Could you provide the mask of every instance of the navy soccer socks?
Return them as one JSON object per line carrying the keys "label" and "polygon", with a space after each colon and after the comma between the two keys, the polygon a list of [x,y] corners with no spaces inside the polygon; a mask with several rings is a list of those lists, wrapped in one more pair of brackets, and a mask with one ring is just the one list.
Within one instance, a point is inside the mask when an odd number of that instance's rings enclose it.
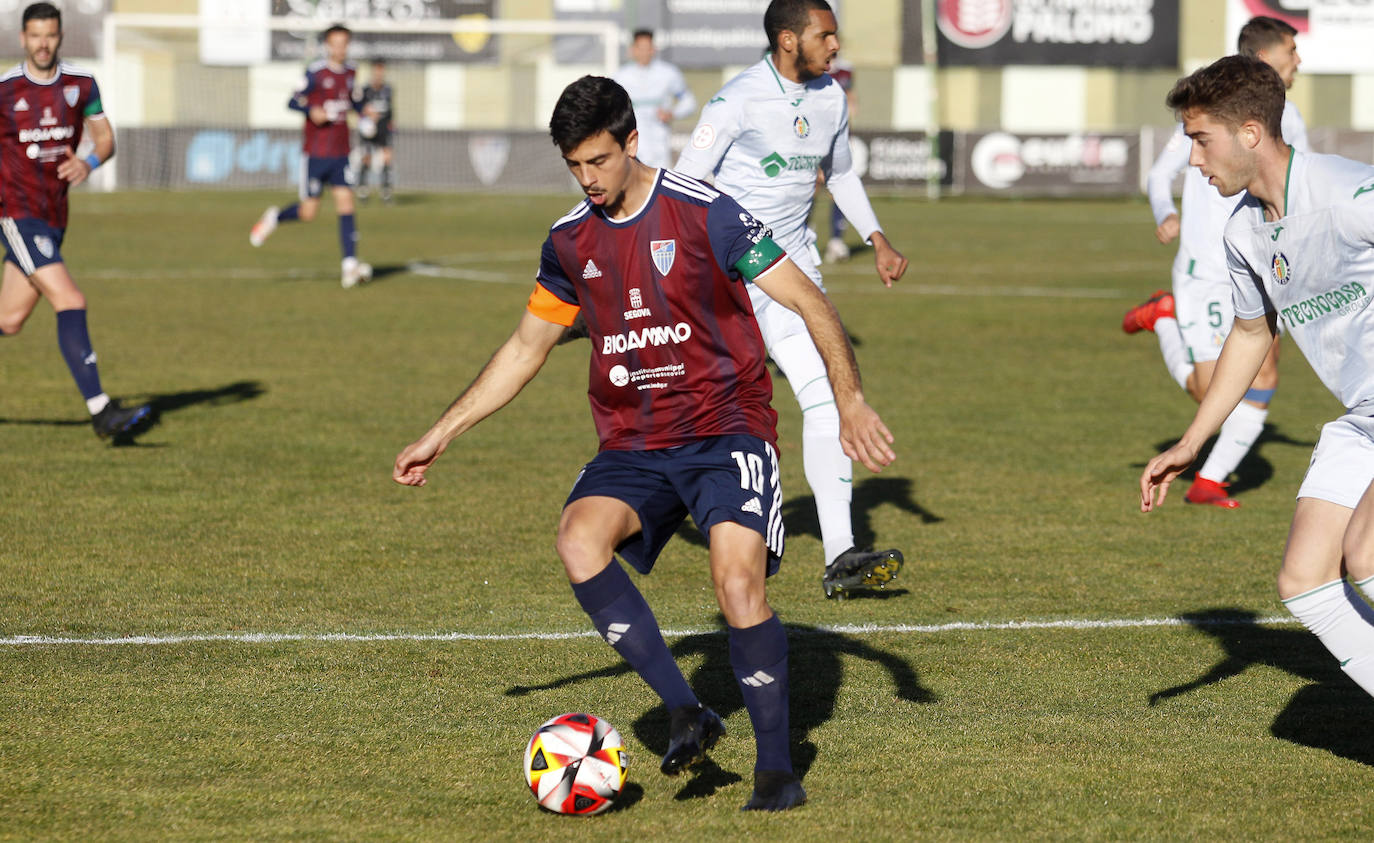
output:
{"label": "navy soccer socks", "polygon": [[81,394],[88,402],[103,395],[94,352],[89,338],[85,308],[60,311],[56,314],[58,341],[62,355]]}
{"label": "navy soccer socks", "polygon": [[698,701],[666,646],[652,611],[618,561],[612,560],[604,570],[585,582],[572,584],[573,591],[580,604],[590,617],[597,631],[626,661],[663,701],[670,711],[686,706],[698,705]]}
{"label": "navy soccer socks", "polygon": [[745,628],[729,627],[729,658],[755,732],[757,749],[756,771],[792,772],[789,737],[788,645],[784,629],[777,615],[754,626]]}
{"label": "navy soccer socks", "polygon": [[357,237],[357,233],[354,214],[341,214],[338,218],[338,228],[342,254],[345,259],[355,257]]}

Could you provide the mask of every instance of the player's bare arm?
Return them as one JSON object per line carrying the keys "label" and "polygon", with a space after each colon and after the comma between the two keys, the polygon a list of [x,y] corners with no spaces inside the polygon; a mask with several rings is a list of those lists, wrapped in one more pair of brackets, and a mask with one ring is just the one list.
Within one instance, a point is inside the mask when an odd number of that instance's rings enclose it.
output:
{"label": "player's bare arm", "polygon": [[444,451],[451,441],[511,401],[538,372],[563,331],[563,326],[548,322],[526,311],[512,336],[499,348],[477,376],[427,432],[397,455],[392,478],[402,485],[423,486],[426,482],[426,471]]}
{"label": "player's bare arm", "polygon": [[896,458],[890,444],[895,440],[876,412],[867,404],[863,395],[858,367],[847,334],[833,305],[824,294],[790,259],[786,259],[765,274],[755,279],[755,283],[775,301],[799,314],[803,319],[825,365],[841,420],[841,443],[846,455],[861,462],[871,471],[878,472]]}
{"label": "player's bare arm", "polygon": [[899,280],[907,269],[908,261],[902,254],[893,247],[882,232],[874,232],[870,238],[875,250],[875,264],[879,277],[887,287],[891,287],[895,281]]}
{"label": "player's bare arm", "polygon": [[1153,458],[1140,477],[1141,511],[1148,512],[1163,502],[1172,481],[1195,461],[1203,444],[1242,400],[1268,354],[1276,332],[1276,324],[1272,316],[1247,319],[1236,318],[1224,344],[1210,384],[1193,420],[1177,444]]}
{"label": "player's bare arm", "polygon": [[1158,225],[1155,231],[1155,236],[1160,243],[1166,245],[1170,243],[1178,237],[1181,229],[1181,224],[1179,215],[1175,213],[1168,216]]}
{"label": "player's bare arm", "polygon": [[[85,120],[85,133],[93,142],[92,153],[101,164],[113,157],[115,149],[114,134],[108,119],[103,117]],[[86,159],[77,157],[74,150],[70,146],[66,150],[66,158],[58,164],[57,175],[74,186],[86,180],[94,169]]]}

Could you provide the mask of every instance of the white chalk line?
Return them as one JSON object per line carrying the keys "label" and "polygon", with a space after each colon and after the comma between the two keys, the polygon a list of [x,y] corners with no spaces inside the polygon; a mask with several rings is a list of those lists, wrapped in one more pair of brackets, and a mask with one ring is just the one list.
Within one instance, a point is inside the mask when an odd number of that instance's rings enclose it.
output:
{"label": "white chalk line", "polygon": [[[557,641],[599,637],[593,630],[572,632],[480,633],[272,633],[267,632],[133,636],[86,638],[34,635],[21,635],[0,638],[0,646],[13,647],[49,646],[158,646],[205,643],[272,644],[301,642],[312,643],[441,642],[480,642]],[[1044,630],[1083,630],[1271,625],[1292,625],[1297,622],[1290,617],[1274,616],[1242,620],[1222,617],[1210,618],[1204,616],[1190,619],[1175,617],[1129,619],[1073,619],[1038,621],[954,622],[939,624],[856,624],[822,625],[806,629],[792,629],[802,634],[892,635]],[[661,630],[664,637],[673,638],[725,633],[717,628],[701,629]]]}

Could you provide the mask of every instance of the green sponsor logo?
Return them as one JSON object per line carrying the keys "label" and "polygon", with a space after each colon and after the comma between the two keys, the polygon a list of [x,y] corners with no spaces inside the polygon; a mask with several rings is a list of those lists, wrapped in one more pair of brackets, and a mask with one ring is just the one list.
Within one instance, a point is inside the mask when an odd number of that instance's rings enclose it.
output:
{"label": "green sponsor logo", "polygon": [[708,105],[713,104],[717,102],[722,102],[726,101],[724,97],[716,96],[718,97],[714,97],[708,101]]}
{"label": "green sponsor logo", "polygon": [[775,152],[758,161],[764,172],[771,179],[786,170],[815,172],[823,158],[818,155],[800,155],[786,158]]}
{"label": "green sponsor logo", "polygon": [[1369,185],[1358,188],[1353,195],[1351,199],[1357,198],[1361,195],[1368,192],[1374,191],[1374,185]]}
{"label": "green sponsor logo", "polygon": [[1316,295],[1283,308],[1280,313],[1284,321],[1290,328],[1318,320],[1334,313],[1338,316],[1353,312],[1356,308],[1367,296],[1367,291],[1358,282],[1350,282],[1336,289]]}
{"label": "green sponsor logo", "polygon": [[796,107],[800,105],[805,97],[803,97],[795,100],[791,101],[791,106]]}
{"label": "green sponsor logo", "polygon": [[1271,241],[1277,241],[1278,238],[1281,232],[1284,228],[1284,226],[1277,226],[1274,231],[1271,237]]}

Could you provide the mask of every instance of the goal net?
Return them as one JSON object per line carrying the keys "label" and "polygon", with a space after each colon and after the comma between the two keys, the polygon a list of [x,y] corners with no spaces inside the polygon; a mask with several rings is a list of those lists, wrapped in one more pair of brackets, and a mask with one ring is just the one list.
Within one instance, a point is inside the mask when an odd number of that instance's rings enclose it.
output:
{"label": "goal net", "polygon": [[[303,115],[286,107],[291,94],[303,83],[305,65],[323,56],[318,38],[332,21],[321,18],[261,17],[253,20],[209,19],[202,15],[109,14],[104,20],[102,61],[94,65],[104,104],[117,133],[116,166],[101,168],[96,188],[171,189],[293,188],[298,178]],[[551,150],[544,128],[557,96],[570,81],[589,73],[610,75],[618,63],[621,33],[613,23],[545,20],[511,21],[471,17],[403,22],[386,20],[344,21],[355,33],[349,59],[357,66],[359,86],[368,82],[374,58],[386,61],[385,78],[394,91],[395,180],[399,190],[547,189],[568,183],[567,173]],[[231,10],[252,5],[225,3]]]}

